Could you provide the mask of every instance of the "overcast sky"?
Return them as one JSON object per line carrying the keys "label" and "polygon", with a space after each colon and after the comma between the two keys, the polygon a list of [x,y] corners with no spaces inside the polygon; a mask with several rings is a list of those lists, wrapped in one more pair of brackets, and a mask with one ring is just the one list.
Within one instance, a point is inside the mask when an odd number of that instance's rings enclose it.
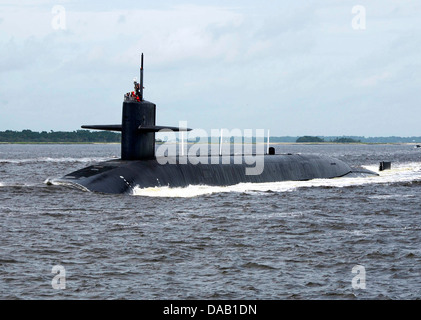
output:
{"label": "overcast sky", "polygon": [[92,1],[0,0],[0,130],[71,131],[79,129],[82,124],[117,124],[121,122],[121,107],[124,93],[132,90],[133,77],[138,77],[140,52],[144,52],[144,98],[157,104],[157,125],[175,125],[186,120],[190,128],[215,129],[269,129],[272,136],[303,135],[421,136],[421,1],[379,0],[349,1],[345,0],[285,1],[276,0],[174,1]]}

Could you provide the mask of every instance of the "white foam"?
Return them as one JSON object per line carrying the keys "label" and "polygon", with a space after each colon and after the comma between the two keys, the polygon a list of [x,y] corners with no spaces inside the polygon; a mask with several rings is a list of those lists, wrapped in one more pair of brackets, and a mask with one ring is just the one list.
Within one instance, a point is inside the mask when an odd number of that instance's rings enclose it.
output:
{"label": "white foam", "polygon": [[87,157],[83,158],[61,158],[41,157],[37,157],[39,158],[17,159],[0,159],[0,163],[12,163],[16,164],[27,163],[48,162],[56,163],[75,162],[85,163],[92,162],[100,162],[110,160],[110,158],[91,158]]}
{"label": "white foam", "polygon": [[411,198],[415,198],[415,195],[408,195],[398,194],[394,194],[392,195],[379,195],[369,196],[369,198],[374,199],[394,199]]}
{"label": "white foam", "polygon": [[39,185],[36,183],[28,183],[10,182],[5,182],[1,183],[0,181],[0,187],[33,187]]}
{"label": "white foam", "polygon": [[191,186],[180,188],[160,187],[140,188],[137,186],[132,189],[132,194],[137,196],[160,197],[179,197],[183,198],[193,197],[215,193],[230,192],[235,190],[230,189],[237,186],[224,187],[220,187],[201,185],[189,185]]}
{"label": "white foam", "polygon": [[59,181],[53,178],[47,178],[44,182],[44,184],[48,185],[65,186],[66,186],[79,189],[88,192],[90,192],[90,190],[83,186],[79,184],[75,183],[70,183],[63,181]]}
{"label": "white foam", "polygon": [[215,186],[198,185],[181,188],[160,187],[146,188],[140,188],[137,186],[133,188],[132,194],[137,196],[160,197],[180,197],[185,198],[211,194],[216,193],[235,192],[242,193],[261,193],[265,194],[268,192],[290,192],[298,188],[319,187],[336,187],[338,188],[371,184],[383,184],[401,182],[408,182],[421,180],[421,163],[412,163],[392,164],[392,169],[379,172],[377,166],[365,166],[366,169],[376,172],[380,176],[372,176],[353,178],[346,178],[348,177],[329,179],[315,179],[307,181],[288,181],[264,183],[241,183],[236,185],[223,187]]}

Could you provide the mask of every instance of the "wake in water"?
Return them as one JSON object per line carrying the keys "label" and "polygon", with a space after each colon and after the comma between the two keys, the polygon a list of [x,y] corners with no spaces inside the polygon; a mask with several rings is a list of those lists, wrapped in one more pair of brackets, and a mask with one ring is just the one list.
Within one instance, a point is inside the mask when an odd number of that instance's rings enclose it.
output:
{"label": "wake in water", "polygon": [[0,159],[0,163],[24,164],[31,163],[49,163],[47,162],[56,163],[76,162],[79,163],[100,162],[110,160],[110,157],[98,158],[92,158],[88,157],[82,158],[70,158],[72,157],[64,158],[60,158],[42,157],[38,157],[38,158],[16,159]]}
{"label": "wake in water", "polygon": [[235,192],[242,193],[282,192],[290,192],[298,188],[319,187],[335,187],[339,188],[344,187],[371,184],[382,184],[406,182],[421,181],[421,163],[405,163],[393,165],[391,170],[379,171],[378,166],[363,166],[367,169],[376,172],[380,176],[372,176],[353,178],[346,178],[348,177],[329,179],[315,179],[307,181],[288,181],[265,183],[241,183],[236,185],[223,187],[219,186],[209,186],[203,185],[195,186],[191,185],[184,188],[156,187],[152,188],[144,188],[134,187],[132,193],[134,196],[160,197],[186,197],[186,198],[217,193]]}

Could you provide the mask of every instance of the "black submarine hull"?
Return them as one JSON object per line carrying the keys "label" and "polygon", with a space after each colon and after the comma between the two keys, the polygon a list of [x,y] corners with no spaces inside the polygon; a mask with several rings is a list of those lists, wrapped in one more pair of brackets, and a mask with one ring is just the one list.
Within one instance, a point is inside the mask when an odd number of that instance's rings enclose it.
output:
{"label": "black submarine hull", "polygon": [[134,91],[125,94],[122,109],[122,119],[121,124],[111,125],[82,125],[83,129],[121,131],[121,159],[102,162],[66,175],[61,178],[49,181],[53,184],[63,184],[75,187],[88,191],[113,194],[124,193],[131,193],[135,187],[143,188],[158,187],[186,187],[190,185],[226,186],[242,183],[259,183],[285,181],[299,181],[320,178],[326,179],[354,175],[375,174],[366,170],[352,168],[347,164],[337,159],[326,156],[287,154],[274,155],[274,147],[268,149],[268,155],[245,155],[194,157],[192,162],[185,161],[184,157],[156,157],[155,150],[155,133],[169,131],[176,132],[191,131],[191,129],[178,127],[156,126],[156,105],[143,99],[143,52],[141,56],[140,83],[134,82]]}
{"label": "black submarine hull", "polygon": [[347,176],[376,175],[376,173],[360,168],[353,168],[340,160],[326,156],[291,154],[282,154],[278,155],[262,155],[262,171],[258,174],[247,174],[247,168],[251,169],[254,165],[247,165],[254,162],[256,166],[256,156],[242,156],[243,163],[239,164],[234,163],[234,158],[230,157],[230,163],[222,164],[220,156],[220,164],[211,164],[211,159],[197,158],[202,160],[199,164],[181,163],[176,157],[172,158],[165,157],[171,163],[163,164],[160,159],[140,160],[112,160],[99,163],[74,172],[52,181],[53,184],[62,184],[88,191],[113,194],[132,193],[134,187],[142,188],[159,187],[167,186],[172,187],[186,187],[191,185],[227,186],[242,183],[259,183],[285,181],[299,181],[315,179],[328,179]]}

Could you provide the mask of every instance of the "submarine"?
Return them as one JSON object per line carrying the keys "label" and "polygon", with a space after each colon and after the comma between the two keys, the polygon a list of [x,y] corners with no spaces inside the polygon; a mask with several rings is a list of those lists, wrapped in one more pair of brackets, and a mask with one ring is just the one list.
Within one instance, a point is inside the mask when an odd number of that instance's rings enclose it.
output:
{"label": "submarine", "polygon": [[[273,147],[268,148],[268,152],[260,155],[255,154],[227,155],[198,155],[194,164],[176,155],[156,155],[155,136],[157,132],[185,132],[193,129],[173,126],[156,126],[156,104],[145,100],[143,94],[143,52],[141,58],[139,83],[134,79],[134,91],[125,94],[122,106],[122,119],[121,124],[108,125],[81,125],[83,129],[121,131],[121,158],[97,163],[68,174],[60,178],[53,179],[50,184],[58,184],[76,188],[86,191],[113,194],[131,193],[135,187],[141,188],[166,187],[186,187],[191,185],[227,186],[242,183],[259,183],[285,181],[301,181],[315,179],[329,179],[341,177],[351,177],[373,175],[378,174],[360,167],[352,167],[338,159],[323,155],[283,154],[276,154]],[[257,159],[262,163],[260,170],[254,170],[257,166]],[[256,165],[252,168],[253,160]]]}

